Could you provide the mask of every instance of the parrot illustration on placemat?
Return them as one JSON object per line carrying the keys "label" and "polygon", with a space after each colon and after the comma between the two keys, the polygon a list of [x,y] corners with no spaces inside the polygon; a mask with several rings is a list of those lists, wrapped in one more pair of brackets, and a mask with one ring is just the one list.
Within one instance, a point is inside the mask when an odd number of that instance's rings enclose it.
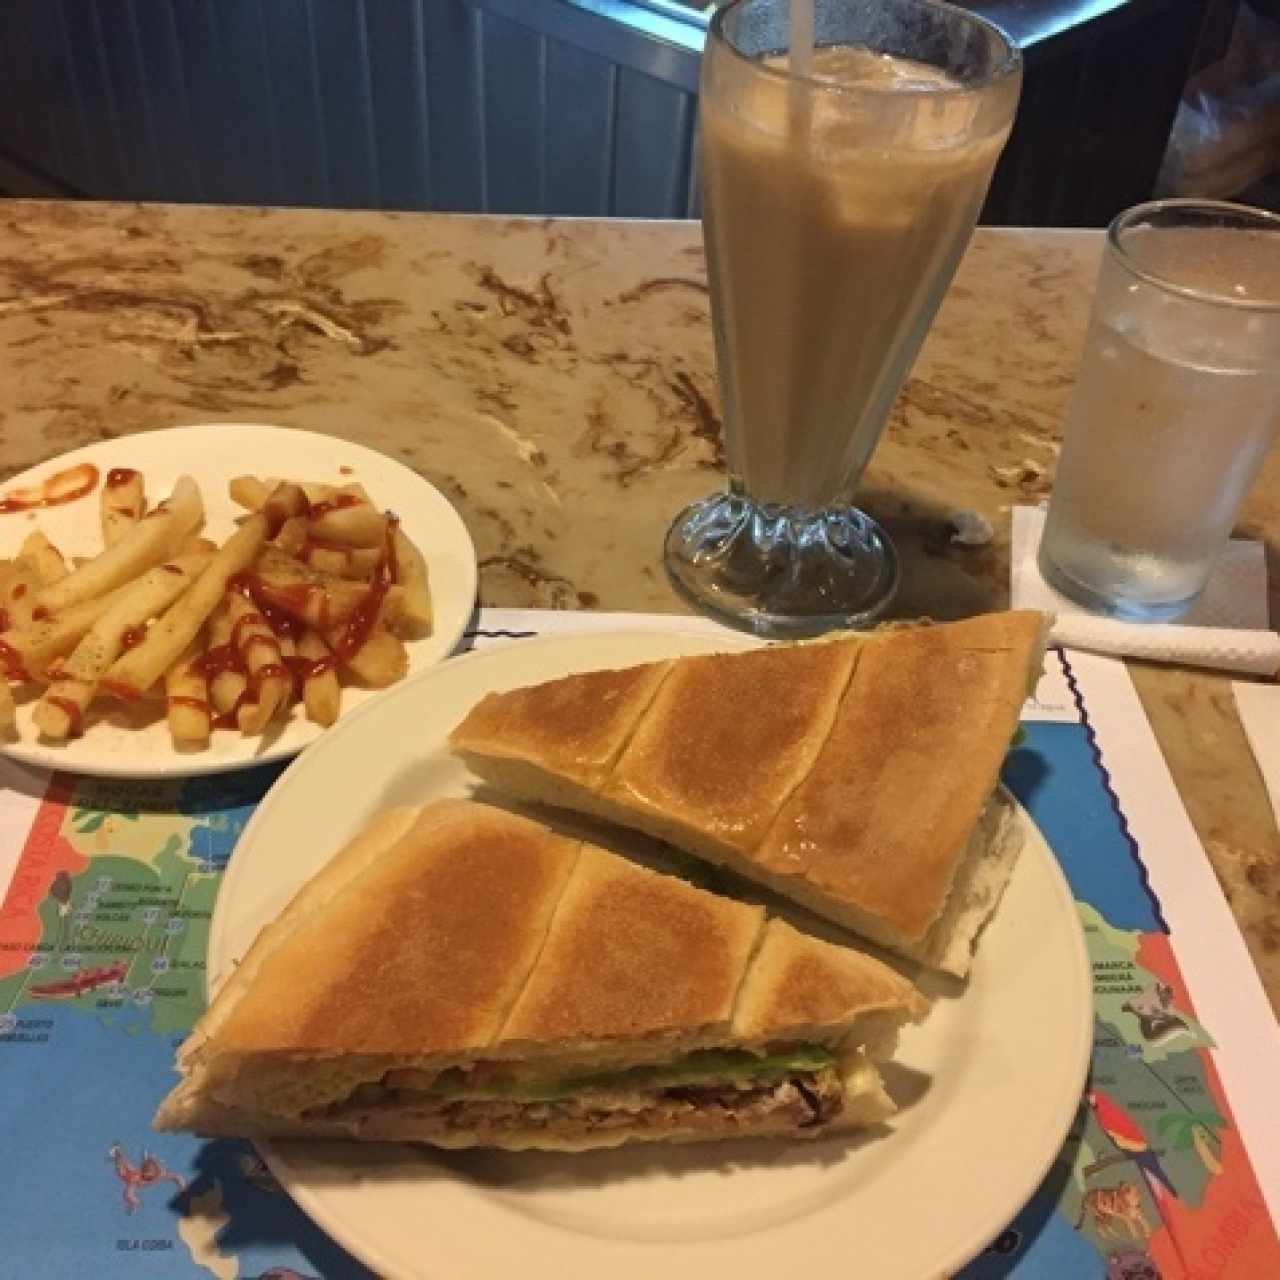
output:
{"label": "parrot illustration on placemat", "polygon": [[1157,1213],[1184,1270],[1187,1265],[1167,1210],[1170,1203],[1180,1198],[1156,1151],[1152,1149],[1142,1129],[1126,1109],[1096,1086],[1087,1093],[1087,1100],[1099,1127],[1119,1153],[1132,1161],[1142,1175]]}

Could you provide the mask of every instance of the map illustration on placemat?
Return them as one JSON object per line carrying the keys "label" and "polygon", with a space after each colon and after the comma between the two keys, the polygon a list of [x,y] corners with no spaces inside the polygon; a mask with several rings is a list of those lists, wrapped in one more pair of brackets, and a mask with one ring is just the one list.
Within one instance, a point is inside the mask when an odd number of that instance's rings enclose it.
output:
{"label": "map illustration on placemat", "polygon": [[[1280,1275],[1280,1245],[1211,1058],[1212,1039],[1195,1015],[1156,896],[1121,809],[1069,666],[1058,652],[1078,711],[1074,723],[1024,723],[1025,741],[1005,760],[1004,781],[1029,811],[1059,859],[1077,901],[1093,973],[1095,1016],[1094,1050],[1089,1082],[1066,1145],[1041,1189],[1000,1239],[962,1273],[969,1280],[1013,1274],[1128,1280]],[[1025,1265],[1009,1267],[1025,1249]]]}
{"label": "map illustration on placemat", "polygon": [[[22,1169],[0,1183],[1,1256],[9,1272],[26,1277],[180,1275],[281,1280],[369,1275],[291,1203],[249,1144],[151,1132],[150,1116],[173,1080],[172,1053],[203,1006],[205,945],[218,885],[239,833],[278,771],[264,770],[180,782],[118,783],[57,778],[34,812],[0,916],[0,1124]],[[1005,1232],[961,1274],[968,1280],[1010,1276],[1121,1280],[1280,1275],[1280,1247],[1213,1062],[1211,1030],[1199,1024],[1155,897],[1079,699],[1057,722],[1026,722],[1026,738],[1007,758],[1004,779],[1033,816],[1063,865],[1078,903],[1094,974],[1096,1022],[1092,1074],[1067,1144],[1040,1189]]]}
{"label": "map illustration on placemat", "polygon": [[204,1007],[205,958],[209,921],[221,876],[244,824],[280,769],[163,783],[56,779],[37,812],[0,916],[0,1121],[17,1151],[29,1152],[21,1179],[10,1179],[1,1200],[5,1238],[3,1253],[25,1276],[212,1275],[222,1279],[366,1276],[368,1272],[320,1232],[285,1196],[249,1144],[154,1134],[148,1126],[158,1098],[171,1081],[173,1052]]}

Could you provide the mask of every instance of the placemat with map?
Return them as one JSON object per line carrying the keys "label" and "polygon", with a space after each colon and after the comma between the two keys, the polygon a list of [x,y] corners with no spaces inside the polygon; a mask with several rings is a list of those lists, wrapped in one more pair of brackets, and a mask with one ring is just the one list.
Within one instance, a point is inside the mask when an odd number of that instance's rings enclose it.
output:
{"label": "placemat with map", "polygon": [[[217,1276],[221,1279],[367,1276],[368,1272],[297,1210],[248,1143],[154,1134],[148,1126],[157,1101],[172,1084],[172,1053],[203,1007],[205,939],[220,880],[240,832],[280,768],[161,783],[107,781],[39,773],[6,762],[0,765],[0,843],[18,854],[0,911],[0,1125],[7,1165],[0,1179],[0,1272],[27,1277]],[[1147,725],[1130,726],[1137,703],[1094,713],[1133,694],[1121,664],[1052,653],[1046,677],[1024,716],[1025,740],[1009,754],[1004,777],[1042,829],[1072,883],[1093,964],[1096,1007],[1093,1071],[1067,1144],[1034,1199],[963,1275],[975,1280],[1006,1276],[1129,1279],[1280,1276],[1280,1242],[1257,1174],[1275,1136],[1274,1111],[1263,1110],[1267,1063],[1280,1060],[1276,1029],[1259,991],[1249,1006],[1259,1025],[1233,1029],[1233,1046],[1200,1020],[1217,983],[1254,983],[1245,952],[1228,936],[1211,972],[1191,970],[1169,895],[1199,891],[1160,874],[1137,837],[1129,799],[1150,805],[1152,780],[1172,789]],[[663,620],[486,610],[468,640],[476,644],[517,642],[522,635]],[[1140,733],[1141,749],[1108,738],[1107,719]],[[992,1141],[1019,1117],[992,1115]],[[1235,1060],[1252,1031],[1256,1061]],[[1202,924],[1183,902],[1189,940]],[[1243,1083],[1231,1098],[1222,1083],[1229,1074]],[[1208,907],[1229,919],[1220,897]]]}

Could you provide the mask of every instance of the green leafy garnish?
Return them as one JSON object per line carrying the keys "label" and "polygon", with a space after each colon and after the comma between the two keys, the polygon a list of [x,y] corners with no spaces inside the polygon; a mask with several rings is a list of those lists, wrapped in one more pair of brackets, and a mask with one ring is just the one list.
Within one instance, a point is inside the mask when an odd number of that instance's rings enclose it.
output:
{"label": "green leafy garnish", "polygon": [[585,1092],[604,1090],[628,1090],[653,1091],[675,1087],[691,1087],[721,1081],[734,1085],[775,1083],[793,1074],[816,1072],[835,1063],[835,1054],[820,1045],[804,1044],[762,1056],[743,1050],[698,1050],[674,1062],[564,1078],[468,1080],[467,1073],[455,1068],[442,1073],[425,1092],[431,1096],[476,1099],[518,1099],[522,1101],[554,1101]]}

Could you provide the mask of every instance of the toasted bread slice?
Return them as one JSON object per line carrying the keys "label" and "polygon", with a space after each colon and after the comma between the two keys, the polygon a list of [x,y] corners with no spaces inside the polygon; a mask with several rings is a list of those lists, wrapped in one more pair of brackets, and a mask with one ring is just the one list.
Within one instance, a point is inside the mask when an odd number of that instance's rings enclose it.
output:
{"label": "toasted bread slice", "polygon": [[575,875],[562,896],[537,966],[491,1048],[500,1057],[525,1055],[535,1046],[573,1044],[575,1058],[598,1060],[618,1044],[624,1057],[635,1053],[630,1043],[638,1038],[672,1039],[685,1050],[720,1042],[730,1031],[740,984],[764,924],[764,910],[712,895],[674,878],[654,873],[595,847],[583,845]]}
{"label": "toasted bread slice", "polygon": [[[383,816],[299,894],[280,921],[268,927],[200,1022],[180,1054],[180,1063],[202,1062],[214,1086],[223,1079],[237,1079],[237,1090],[298,1112],[328,1103],[350,1089],[350,1073],[364,1080],[364,1063],[373,1058],[463,1055],[483,1047],[496,1036],[540,953],[553,912],[578,856],[579,845],[530,822],[510,821],[504,812],[458,801]],[[299,1054],[331,1059],[328,1069],[304,1077],[293,1070]],[[256,1067],[238,1080],[246,1059]],[[412,820],[401,832],[405,812]]]}
{"label": "toasted bread slice", "polygon": [[811,901],[825,914],[875,940],[922,959],[932,959],[927,935],[941,916],[1008,749],[1029,684],[1029,655],[1034,654],[1037,674],[1043,645],[1041,615],[1019,612],[945,626],[917,628],[871,638],[864,647],[858,669],[811,770],[778,813],[768,833],[753,855],[754,864],[773,875],[803,881]]}
{"label": "toasted bread slice", "polygon": [[[177,1056],[183,1079],[157,1112],[157,1127],[246,1136],[332,1136],[575,1150],[633,1140],[676,1140],[785,1133],[799,1136],[881,1120],[893,1111],[873,1064],[891,1045],[882,1025],[921,1017],[927,1006],[909,982],[876,961],[765,923],[763,909],[721,898],[500,810],[459,800],[384,815],[335,858],[261,935]],[[754,1083],[760,1063],[770,1073],[764,1089],[734,1083],[743,1070]],[[674,1072],[677,1085],[691,1069],[698,1079],[684,1091],[661,1084]],[[821,1107],[806,1095],[807,1080],[822,1091]]]}
{"label": "toasted bread slice", "polygon": [[603,784],[673,664],[667,661],[626,668],[571,675],[536,687],[485,696],[458,728],[452,741],[455,750],[484,757],[490,763],[496,780],[530,765],[550,771],[567,786],[598,790]]}
{"label": "toasted bread slice", "polygon": [[928,1003],[914,990],[904,993],[901,976],[872,957],[804,934],[780,919],[770,918],[742,987],[734,1014],[733,1033],[743,1041],[761,1043],[784,1038],[823,1042],[843,1033],[855,1020],[876,1018],[887,1013],[896,1029],[905,1000],[911,1017],[923,1017]]}
{"label": "toasted bread slice", "polygon": [[600,791],[606,804],[660,822],[664,833],[676,834],[678,843],[700,838],[746,852],[759,845],[780,807],[809,772],[849,682],[859,650],[856,642],[843,641],[686,658],[675,662]]}
{"label": "toasted bread slice", "polygon": [[492,696],[480,705],[490,717],[505,699],[518,696],[523,716],[539,720],[538,741],[528,740],[517,772],[505,767],[512,745],[500,757],[478,742],[469,715],[450,737],[474,771],[513,796],[571,808],[642,830],[759,883],[914,960],[963,976],[970,966],[975,939],[998,900],[1022,844],[1010,799],[997,793],[997,777],[1024,699],[1038,679],[1049,619],[1037,611],[1017,611],[948,624],[885,631],[852,638],[673,661],[602,783],[567,777],[545,741],[555,738],[554,707],[541,686]]}

